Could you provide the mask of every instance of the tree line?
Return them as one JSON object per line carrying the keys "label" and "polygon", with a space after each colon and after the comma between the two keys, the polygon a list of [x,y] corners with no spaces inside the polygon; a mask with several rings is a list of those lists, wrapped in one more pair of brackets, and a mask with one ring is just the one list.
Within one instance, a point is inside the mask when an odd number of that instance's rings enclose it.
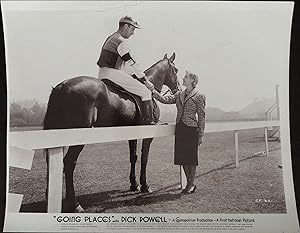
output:
{"label": "tree line", "polygon": [[25,107],[20,104],[16,102],[14,102],[10,104],[10,125],[11,127],[24,126],[42,126],[43,124],[44,117],[46,112],[46,105],[35,102],[33,106],[31,107]]}

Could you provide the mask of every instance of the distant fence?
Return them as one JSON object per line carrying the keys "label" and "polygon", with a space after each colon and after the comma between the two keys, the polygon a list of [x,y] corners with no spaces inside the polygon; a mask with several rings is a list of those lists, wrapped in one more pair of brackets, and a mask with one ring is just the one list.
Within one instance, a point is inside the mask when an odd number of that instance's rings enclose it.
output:
{"label": "distant fence", "polygon": [[[34,150],[41,149],[45,149],[44,152],[49,154],[49,172],[48,195],[48,204],[47,211],[52,213],[61,212],[62,203],[63,171],[63,158],[66,152],[65,148],[69,146],[76,145],[90,144],[119,141],[147,138],[154,138],[158,137],[171,136],[175,134],[175,124],[170,125],[140,126],[116,127],[90,128],[72,129],[50,130],[25,131],[13,132],[9,132],[9,155],[8,160],[10,166],[26,169],[31,169],[34,154]],[[280,126],[279,121],[255,121],[251,122],[237,122],[210,124],[206,123],[205,133],[216,132],[234,131],[235,165],[237,168],[239,164],[238,131],[243,130],[259,128],[264,128],[265,136],[266,154],[269,155],[268,142],[268,127],[275,126]],[[20,206],[22,202],[23,195],[9,193],[7,201],[7,210],[10,212],[19,212]],[[181,167],[180,175],[182,188],[185,185],[186,179]]]}

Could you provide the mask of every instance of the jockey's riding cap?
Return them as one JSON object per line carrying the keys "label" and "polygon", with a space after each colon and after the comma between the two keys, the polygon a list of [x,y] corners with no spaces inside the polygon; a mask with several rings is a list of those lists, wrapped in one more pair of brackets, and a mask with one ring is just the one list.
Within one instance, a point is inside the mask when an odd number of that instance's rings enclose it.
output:
{"label": "jockey's riding cap", "polygon": [[119,21],[119,23],[126,23],[131,25],[138,29],[140,29],[140,25],[130,17],[128,16],[124,16],[126,17],[122,17]]}

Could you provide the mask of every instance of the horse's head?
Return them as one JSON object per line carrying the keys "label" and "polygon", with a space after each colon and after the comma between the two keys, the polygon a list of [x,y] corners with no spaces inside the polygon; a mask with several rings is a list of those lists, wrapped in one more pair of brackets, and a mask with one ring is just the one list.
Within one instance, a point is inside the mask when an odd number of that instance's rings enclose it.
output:
{"label": "horse's head", "polygon": [[175,58],[175,54],[174,52],[170,58],[168,58],[166,53],[162,60],[159,61],[155,64],[145,71],[145,73],[149,79],[154,85],[156,90],[161,91],[163,85],[165,85],[171,89],[172,93],[175,93],[180,90],[180,86],[178,81],[177,74],[178,69],[176,68],[174,62]]}

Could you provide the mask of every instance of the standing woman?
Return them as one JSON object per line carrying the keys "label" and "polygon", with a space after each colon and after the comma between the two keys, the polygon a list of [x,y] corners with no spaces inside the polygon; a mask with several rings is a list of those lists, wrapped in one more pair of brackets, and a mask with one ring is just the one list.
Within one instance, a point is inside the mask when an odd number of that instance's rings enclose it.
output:
{"label": "standing woman", "polygon": [[199,93],[196,89],[198,82],[198,76],[190,72],[186,71],[182,85],[186,87],[185,91],[178,92],[173,95],[167,96],[161,96],[157,91],[153,90],[153,97],[164,104],[176,104],[177,110],[175,137],[175,148],[174,165],[182,165],[187,178],[187,185],[182,192],[186,194],[194,193],[196,189],[196,185],[194,183],[196,168],[198,165],[198,146],[203,142],[203,138],[205,125],[205,110],[206,100],[205,96]]}

